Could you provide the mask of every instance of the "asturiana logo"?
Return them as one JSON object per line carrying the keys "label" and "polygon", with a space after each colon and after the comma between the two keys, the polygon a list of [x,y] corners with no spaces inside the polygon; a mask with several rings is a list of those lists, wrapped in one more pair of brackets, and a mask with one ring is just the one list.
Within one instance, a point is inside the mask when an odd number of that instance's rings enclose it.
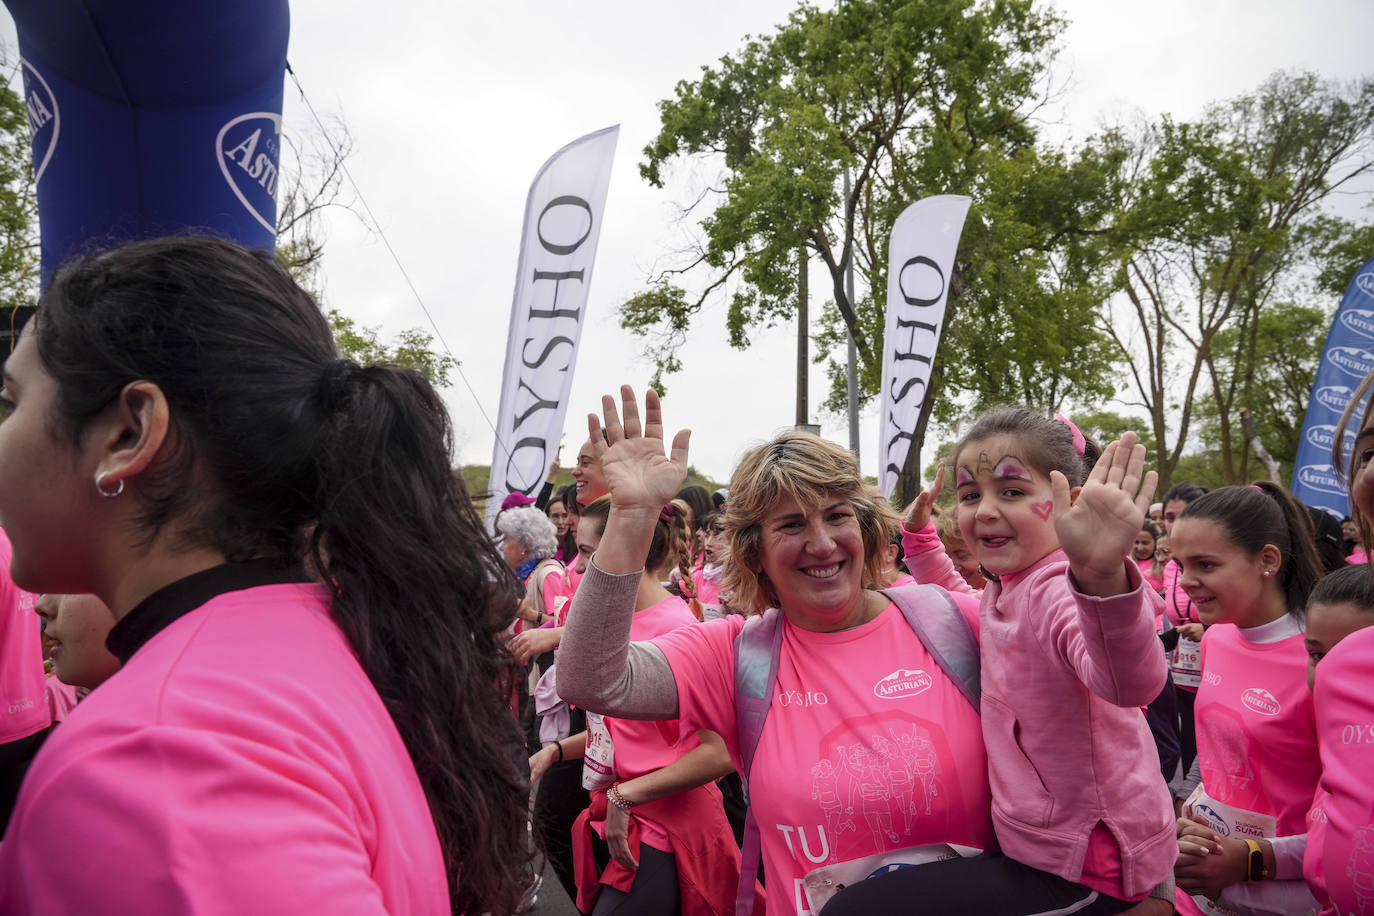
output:
{"label": "asturiana logo", "polygon": [[252,112],[233,118],[222,126],[216,138],[216,152],[221,172],[235,195],[257,222],[271,232],[275,232],[276,200],[280,151],[281,115],[270,112]]}
{"label": "asturiana logo", "polygon": [[1210,829],[1224,837],[1229,836],[1230,832],[1228,824],[1216,811],[1204,804],[1195,804],[1192,810],[1194,814],[1201,815],[1206,821]]}
{"label": "asturiana logo", "polygon": [[[1335,440],[1336,426],[1331,424],[1320,424],[1307,428],[1305,435],[1308,442],[1325,452],[1330,451]],[[1353,446],[1354,434],[1352,430],[1347,430],[1343,438],[1343,450],[1348,453]]]}
{"label": "asturiana logo", "polygon": [[1249,688],[1242,693],[1241,697],[1242,703],[1250,709],[1262,715],[1271,717],[1279,714],[1281,710],[1280,703],[1274,695],[1264,688]]}
{"label": "asturiana logo", "polygon": [[1345,490],[1330,465],[1306,465],[1298,471],[1297,478],[1300,484],[1315,490],[1345,495]]}
{"label": "asturiana logo", "polygon": [[1331,364],[1345,373],[1362,380],[1374,367],[1374,361],[1367,351],[1354,347],[1333,347],[1327,351],[1326,358]]}
{"label": "asturiana logo", "polygon": [[1374,298],[1374,272],[1365,272],[1358,275],[1354,281],[1354,285],[1365,294]]}
{"label": "asturiana logo", "polygon": [[34,179],[36,185],[40,182],[55,151],[60,133],[61,114],[57,99],[48,83],[33,65],[21,58],[20,62],[24,72],[25,104],[33,154]]}
{"label": "asturiana logo", "polygon": [[874,693],[879,699],[894,699],[918,695],[932,687],[932,678],[923,670],[898,669],[875,684]]}
{"label": "asturiana logo", "polygon": [[1328,385],[1317,389],[1313,397],[1319,404],[1337,414],[1343,413],[1353,393],[1352,389],[1346,386]]}
{"label": "asturiana logo", "polygon": [[1353,309],[1347,309],[1340,314],[1339,320],[1345,327],[1358,334],[1367,338],[1374,339],[1374,311]]}

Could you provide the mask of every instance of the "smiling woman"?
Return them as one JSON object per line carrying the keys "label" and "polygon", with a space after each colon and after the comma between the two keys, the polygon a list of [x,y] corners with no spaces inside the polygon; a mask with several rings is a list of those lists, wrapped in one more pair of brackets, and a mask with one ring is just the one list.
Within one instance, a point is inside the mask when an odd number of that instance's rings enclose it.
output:
{"label": "smiling woman", "polygon": [[953,612],[948,593],[934,588],[885,594],[873,588],[897,519],[889,507],[870,498],[852,453],[810,434],[789,431],[747,453],[731,478],[725,521],[731,562],[722,587],[733,592],[733,605],[779,624],[776,683],[750,765],[741,746],[735,645],[747,618],[734,615],[679,629],[646,643],[629,643],[637,591],[657,519],[686,476],[688,433],[680,433],[666,456],[657,394],[647,394],[645,423],[630,389],[622,389],[622,415],[611,398],[603,398],[606,441],[594,419],[590,436],[610,491],[610,511],[603,535],[574,602],[560,651],[559,690],[566,700],[590,710],[628,718],[681,719],[684,728],[709,729],[721,735],[742,775],[759,774],[749,785],[770,895],[769,914],[819,912],[835,888],[893,863],[914,864],[949,854],[950,843],[971,850],[994,849],[985,753],[976,710],[893,603],[895,595],[935,617],[953,618],[973,645],[965,620],[974,617],[976,600],[961,599]]}

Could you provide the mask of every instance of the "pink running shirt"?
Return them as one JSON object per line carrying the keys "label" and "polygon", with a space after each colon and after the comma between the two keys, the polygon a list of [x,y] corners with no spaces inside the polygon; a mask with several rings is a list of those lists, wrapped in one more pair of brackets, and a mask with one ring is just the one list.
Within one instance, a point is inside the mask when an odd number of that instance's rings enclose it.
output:
{"label": "pink running shirt", "polygon": [[[832,633],[811,632],[785,622],[776,691],[755,755],[750,783],[770,895],[768,913],[811,916],[802,887],[803,876],[819,867],[905,847],[943,842],[995,851],[985,753],[978,714],[936,665],[897,608],[890,604],[877,618],[855,629]],[[678,630],[656,640],[675,673],[683,728],[709,728],[721,734],[738,766],[733,643],[745,619],[733,616]]]}
{"label": "pink running shirt", "polygon": [[1324,872],[1325,890],[1331,904],[1340,914],[1374,914],[1374,696],[1374,626],[1348,635],[1321,660],[1316,673],[1315,700],[1322,761],[1321,789],[1325,794],[1321,805],[1327,819],[1321,840],[1309,836],[1308,861],[1315,855]]}
{"label": "pink running shirt", "polygon": [[40,635],[41,624],[34,610],[34,596],[15,585],[9,574],[12,551],[10,543],[4,532],[0,529],[0,744],[6,744],[32,735],[48,727],[52,721],[45,697],[45,680]]}
{"label": "pink running shirt", "polygon": [[[1200,766],[1205,792],[1229,806],[1277,818],[1277,836],[1303,835],[1321,768],[1317,750],[1313,700],[1306,684],[1307,655],[1301,630],[1271,643],[1252,641],[1260,627],[1243,632],[1231,623],[1209,627],[1202,648],[1204,674],[1195,705]],[[1264,626],[1284,626],[1289,617]]]}

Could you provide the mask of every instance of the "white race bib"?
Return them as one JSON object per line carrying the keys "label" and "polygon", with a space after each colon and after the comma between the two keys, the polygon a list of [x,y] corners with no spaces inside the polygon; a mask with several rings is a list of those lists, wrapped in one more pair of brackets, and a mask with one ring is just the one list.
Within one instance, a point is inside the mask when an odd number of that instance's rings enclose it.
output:
{"label": "white race bib", "polygon": [[587,724],[587,738],[582,779],[583,787],[590,791],[609,788],[615,781],[613,741],[601,715],[589,712],[586,714]]}
{"label": "white race bib", "polygon": [[1180,636],[1175,653],[1174,661],[1172,667],[1172,676],[1176,685],[1195,687],[1199,685],[1201,680],[1201,645],[1199,641]]}

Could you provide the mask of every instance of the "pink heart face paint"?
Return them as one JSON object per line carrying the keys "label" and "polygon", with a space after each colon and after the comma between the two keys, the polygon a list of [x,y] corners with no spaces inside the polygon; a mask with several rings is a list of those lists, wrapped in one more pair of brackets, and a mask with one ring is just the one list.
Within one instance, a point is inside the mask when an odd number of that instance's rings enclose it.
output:
{"label": "pink heart face paint", "polygon": [[1004,435],[966,444],[958,456],[955,479],[957,487],[956,515],[965,542],[983,567],[999,575],[1014,574],[1027,568],[1059,548],[1053,521],[1053,497],[1048,474],[1032,467],[1022,456],[1028,453],[1024,443],[1011,436]]}

